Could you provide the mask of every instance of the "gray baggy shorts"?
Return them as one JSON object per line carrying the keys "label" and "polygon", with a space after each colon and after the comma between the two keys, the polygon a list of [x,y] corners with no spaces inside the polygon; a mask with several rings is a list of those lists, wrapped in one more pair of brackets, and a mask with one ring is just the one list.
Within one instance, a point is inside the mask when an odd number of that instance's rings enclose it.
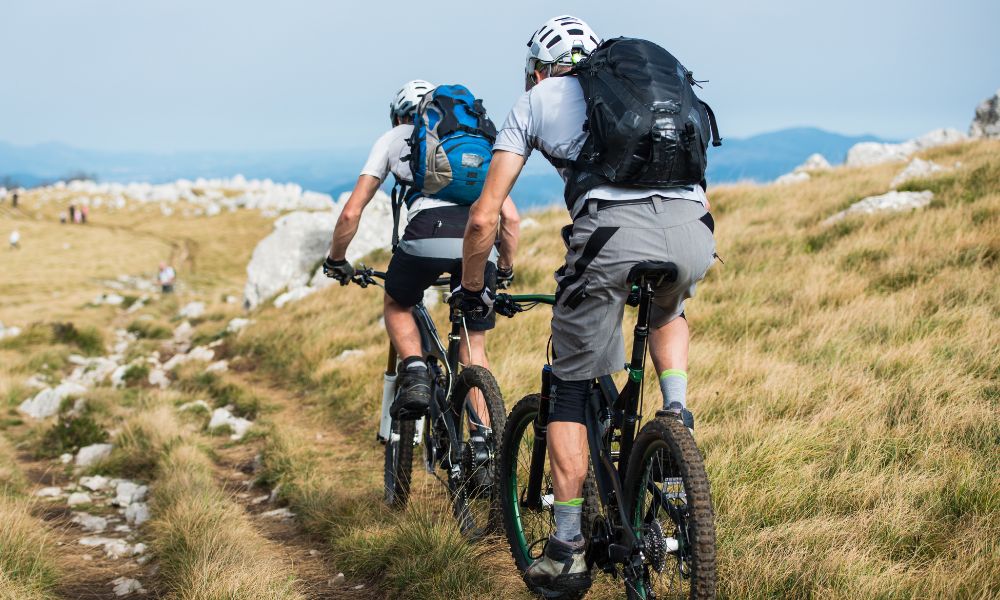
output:
{"label": "gray baggy shorts", "polygon": [[715,242],[705,207],[696,201],[655,197],[648,201],[626,201],[619,203],[590,199],[573,224],[563,229],[563,237],[567,250],[564,266],[556,272],[557,296],[552,318],[553,374],[565,381],[590,379],[619,371],[626,362],[622,326],[624,307],[630,290],[625,278],[633,265],[643,261],[671,261],[678,267],[678,279],[654,291],[650,326],[661,327],[684,312],[684,301],[694,295],[696,283],[703,278],[714,260]]}

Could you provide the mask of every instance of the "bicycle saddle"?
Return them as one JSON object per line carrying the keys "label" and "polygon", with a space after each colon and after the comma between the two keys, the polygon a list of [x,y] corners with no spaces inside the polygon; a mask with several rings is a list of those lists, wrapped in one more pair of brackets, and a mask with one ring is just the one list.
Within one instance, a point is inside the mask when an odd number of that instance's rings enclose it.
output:
{"label": "bicycle saddle", "polygon": [[628,273],[627,280],[629,284],[633,284],[645,281],[658,285],[664,282],[675,282],[678,276],[678,268],[674,263],[663,261],[646,261],[635,264]]}

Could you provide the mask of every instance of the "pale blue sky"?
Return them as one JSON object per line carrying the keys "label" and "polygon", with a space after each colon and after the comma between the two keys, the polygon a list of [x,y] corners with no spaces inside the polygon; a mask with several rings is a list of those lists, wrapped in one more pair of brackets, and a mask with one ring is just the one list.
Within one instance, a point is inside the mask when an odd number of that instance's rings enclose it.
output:
{"label": "pale blue sky", "polygon": [[724,135],[742,136],[789,126],[812,125],[844,133],[867,133],[902,139],[942,125],[966,129],[977,103],[1000,88],[1000,3],[996,0],[840,0],[835,2],[726,0],[633,2],[579,0],[569,3],[522,0],[403,3],[396,0],[373,2],[217,0],[0,0],[0,140],[21,144],[57,141],[84,147],[113,150],[266,150],[365,147],[387,126],[387,100],[406,79],[423,78],[439,83],[463,82],[484,99],[491,114],[500,122],[522,89],[525,44],[531,32],[548,17],[568,12],[587,20],[602,36],[629,35],[651,39],[668,48],[701,78],[711,80],[702,95],[717,109]]}

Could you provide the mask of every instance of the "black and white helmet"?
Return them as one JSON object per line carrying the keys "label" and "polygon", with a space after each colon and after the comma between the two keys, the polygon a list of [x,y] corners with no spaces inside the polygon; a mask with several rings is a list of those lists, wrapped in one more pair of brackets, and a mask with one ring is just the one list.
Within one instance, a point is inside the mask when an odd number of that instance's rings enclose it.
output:
{"label": "black and white helmet", "polygon": [[532,80],[534,71],[549,68],[553,65],[574,65],[582,58],[590,54],[600,43],[600,38],[583,20],[567,15],[550,18],[532,36],[527,45],[528,51],[525,68],[526,76]]}
{"label": "black and white helmet", "polygon": [[390,120],[394,125],[406,117],[412,116],[415,111],[417,106],[424,95],[436,87],[432,84],[423,80],[413,80],[408,82],[396,93],[394,98],[390,105]]}

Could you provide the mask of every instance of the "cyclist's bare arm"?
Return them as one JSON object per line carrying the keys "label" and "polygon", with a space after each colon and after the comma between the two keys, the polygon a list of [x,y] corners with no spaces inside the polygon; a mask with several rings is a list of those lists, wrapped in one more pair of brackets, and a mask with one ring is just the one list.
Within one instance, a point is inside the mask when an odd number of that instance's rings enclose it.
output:
{"label": "cyclist's bare arm", "polygon": [[362,212],[375,195],[381,183],[379,179],[370,175],[360,175],[350,196],[338,218],[333,235],[330,253],[330,257],[336,260],[344,259],[348,246],[357,232]]}
{"label": "cyclist's bare arm", "polygon": [[514,262],[518,245],[520,229],[520,218],[513,200],[508,196],[503,203],[501,209],[500,229],[499,233],[500,243],[498,263],[499,268],[511,268]]}
{"label": "cyclist's bare arm", "polygon": [[466,289],[475,290],[482,289],[484,285],[483,272],[493,244],[496,238],[501,210],[525,162],[524,157],[511,152],[499,150],[494,153],[482,193],[477,201],[471,208],[463,245],[463,271],[462,284]]}

